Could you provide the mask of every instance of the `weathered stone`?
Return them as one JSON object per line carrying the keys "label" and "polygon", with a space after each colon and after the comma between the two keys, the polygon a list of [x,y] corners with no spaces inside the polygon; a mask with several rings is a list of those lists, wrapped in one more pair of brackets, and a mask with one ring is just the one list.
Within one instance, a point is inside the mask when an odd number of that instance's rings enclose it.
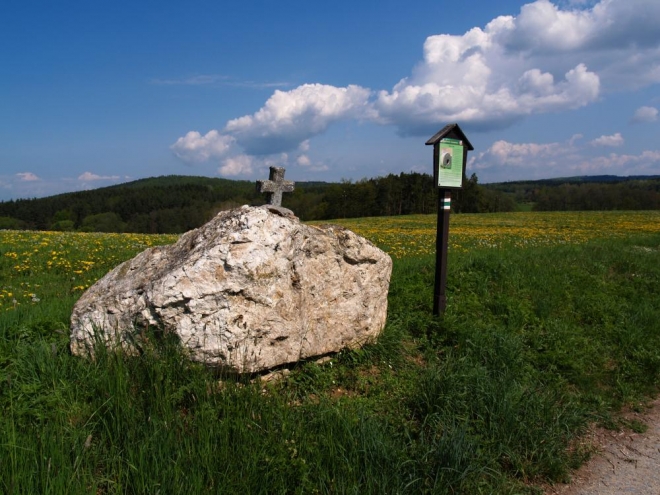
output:
{"label": "weathered stone", "polygon": [[272,166],[270,168],[269,180],[259,181],[256,182],[258,192],[267,194],[267,204],[275,206],[281,206],[283,192],[293,192],[295,186],[295,182],[284,180],[285,168]]}
{"label": "weathered stone", "polygon": [[176,334],[194,360],[243,372],[256,372],[349,348],[355,348],[375,339],[384,328],[392,263],[390,257],[367,240],[342,227],[334,226],[315,227],[301,224],[297,218],[283,211],[245,206],[234,210],[222,212],[207,224],[182,236],[175,245],[151,248],[118,266],[84,293],[74,307],[71,320],[71,350],[76,355],[90,355],[95,341],[103,342],[109,347],[120,345],[129,351],[135,349],[135,337],[145,327],[151,326]]}

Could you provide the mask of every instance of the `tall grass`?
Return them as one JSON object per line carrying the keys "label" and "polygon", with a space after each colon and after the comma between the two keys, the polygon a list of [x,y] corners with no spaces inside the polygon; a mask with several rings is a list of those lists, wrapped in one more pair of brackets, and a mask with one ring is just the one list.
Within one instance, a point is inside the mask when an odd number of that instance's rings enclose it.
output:
{"label": "tall grass", "polygon": [[342,352],[326,363],[300,363],[285,380],[272,384],[224,375],[190,362],[174,340],[153,334],[144,354],[137,358],[100,351],[94,362],[69,355],[67,330],[72,298],[62,298],[4,311],[0,316],[0,493],[360,493],[535,493],[535,482],[564,480],[589,453],[571,446],[591,420],[613,425],[621,405],[637,406],[656,393],[660,371],[660,236],[647,236],[550,247],[482,249],[451,253],[447,311],[441,319],[431,316],[434,266],[432,256],[396,259],[391,285],[388,324],[378,343],[353,352]]}

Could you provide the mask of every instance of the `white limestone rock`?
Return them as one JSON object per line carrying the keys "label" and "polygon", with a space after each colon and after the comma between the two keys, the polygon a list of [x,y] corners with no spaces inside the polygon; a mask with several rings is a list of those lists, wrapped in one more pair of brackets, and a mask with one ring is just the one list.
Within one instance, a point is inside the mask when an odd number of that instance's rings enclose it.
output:
{"label": "white limestone rock", "polygon": [[376,339],[385,325],[392,262],[390,257],[367,240],[346,229],[336,226],[315,227],[303,224],[283,207],[244,207],[221,213],[201,228],[186,233],[174,245],[150,248],[114,269],[84,293],[74,307],[71,319],[71,351],[77,355],[91,355],[96,339],[110,348],[120,345],[128,351],[135,350],[135,337],[145,327],[152,326],[176,334],[193,359],[213,366],[226,367],[240,373],[252,373],[349,348],[355,348]]}

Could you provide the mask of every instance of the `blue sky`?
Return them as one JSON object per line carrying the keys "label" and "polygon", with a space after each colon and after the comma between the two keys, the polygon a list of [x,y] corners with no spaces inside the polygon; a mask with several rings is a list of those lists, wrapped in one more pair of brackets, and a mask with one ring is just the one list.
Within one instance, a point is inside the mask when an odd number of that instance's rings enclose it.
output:
{"label": "blue sky", "polygon": [[286,166],[288,179],[338,181],[412,171],[431,173],[431,149],[423,143],[447,123],[458,122],[476,149],[469,154],[468,174],[477,173],[480,183],[595,174],[633,175],[660,174],[660,2],[653,0],[472,1],[464,5],[442,1],[347,1],[129,2],[4,0],[0,6],[0,200],[36,197],[105,186],[146,177],[175,174],[254,180],[267,177],[269,165]]}

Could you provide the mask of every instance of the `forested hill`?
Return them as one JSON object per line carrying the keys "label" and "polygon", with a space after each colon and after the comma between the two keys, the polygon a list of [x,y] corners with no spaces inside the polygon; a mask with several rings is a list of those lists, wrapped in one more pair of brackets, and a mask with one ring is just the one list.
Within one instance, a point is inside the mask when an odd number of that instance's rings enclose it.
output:
{"label": "forested hill", "polygon": [[519,205],[527,204],[529,208],[539,211],[615,210],[653,210],[660,209],[660,176],[634,176],[624,177],[608,175],[548,179],[533,181],[519,181],[485,185],[488,189],[505,194],[513,199]]}
{"label": "forested hill", "polygon": [[[162,233],[181,233],[200,226],[220,211],[246,204],[259,205],[265,203],[265,197],[257,192],[254,182],[190,176],[165,176],[138,180],[109,187],[42,198],[0,202],[0,229],[78,230],[82,231]],[[456,213],[511,211],[517,209],[562,210],[660,209],[660,176],[625,178],[612,176],[584,177],[480,185],[474,173],[470,178],[465,180],[463,190],[452,192],[452,211]],[[336,183],[314,182],[297,182],[295,191],[284,195],[283,206],[291,209],[303,220],[325,220],[343,218],[436,213],[438,192],[430,175],[415,173],[402,173],[384,177]]]}
{"label": "forested hill", "polygon": [[256,198],[254,183],[246,181],[235,181],[203,177],[168,176],[139,180],[132,182],[93,190],[62,194],[38,199],[24,199],[0,203],[0,227],[58,230],[80,230],[84,231],[176,233],[185,231],[203,224],[209,218],[211,208],[219,209],[242,202],[249,203]]}
{"label": "forested hill", "polygon": [[[0,228],[115,232],[180,233],[202,225],[220,211],[242,205],[258,205],[266,203],[264,195],[257,193],[254,182],[190,176],[166,176],[139,180],[109,187],[42,198],[0,202]],[[381,178],[367,179],[356,182],[344,181],[340,183],[298,182],[294,192],[283,196],[283,206],[291,209],[303,220],[321,220],[341,218],[437,212],[437,191],[429,174],[402,173]],[[478,179],[474,176],[466,182],[464,190],[454,194],[453,208],[455,212],[501,211],[514,209],[515,204],[502,193],[487,190],[476,184]]]}

